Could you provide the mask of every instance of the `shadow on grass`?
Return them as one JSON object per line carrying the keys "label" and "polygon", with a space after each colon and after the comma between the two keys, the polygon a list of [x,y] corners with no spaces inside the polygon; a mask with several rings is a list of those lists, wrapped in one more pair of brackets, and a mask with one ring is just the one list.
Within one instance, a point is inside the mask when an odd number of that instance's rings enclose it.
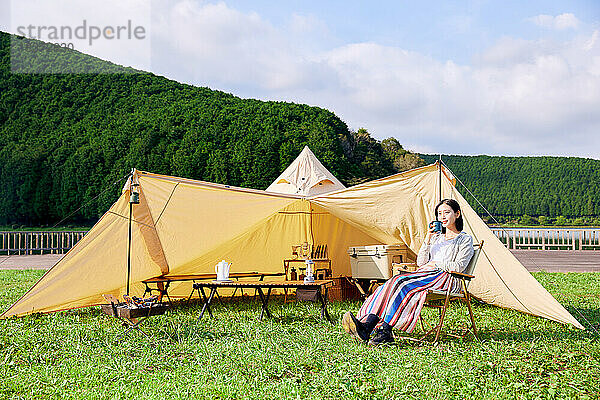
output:
{"label": "shadow on grass", "polygon": [[[542,324],[533,323],[530,329],[522,323],[515,324],[497,323],[491,314],[498,311],[497,307],[483,303],[474,303],[473,310],[477,332],[477,338],[470,332],[462,338],[457,338],[447,334],[462,335],[466,330],[468,318],[466,307],[454,305],[449,309],[439,341],[443,343],[459,343],[483,341],[524,342],[529,342],[543,338],[558,341],[575,341],[593,338],[600,339],[599,331],[600,309],[567,307],[568,311],[583,324],[586,330],[581,330],[568,325],[564,325],[557,322],[553,323],[557,329],[546,327]],[[399,332],[399,336],[409,337],[408,342],[415,343],[410,340],[420,338],[425,334],[419,324],[413,333]],[[438,320],[437,314],[430,311],[426,320],[426,329],[432,327]],[[435,337],[434,333],[427,338],[431,341]],[[542,321],[549,322],[539,317],[532,317]],[[508,313],[505,318],[510,321]],[[586,319],[581,318],[582,314]]]}
{"label": "shadow on grass", "polygon": [[272,319],[279,323],[286,324],[294,324],[300,322],[314,323],[318,323],[325,324],[329,326],[334,326],[337,324],[338,320],[332,317],[332,322],[327,321],[325,318],[321,318],[320,313],[320,308],[313,313],[309,314],[282,315],[273,315]]}
{"label": "shadow on grass", "polygon": [[[272,314],[272,319],[266,316],[259,322],[261,301],[250,296],[242,298],[229,298],[223,297],[221,301],[215,299],[211,307],[214,317],[206,313],[201,321],[197,320],[202,308],[203,302],[198,299],[193,299],[188,303],[186,299],[174,302],[170,310],[159,323],[165,325],[156,328],[169,340],[176,341],[182,336],[192,335],[199,339],[211,341],[221,339],[229,334],[225,332],[216,333],[208,327],[212,324],[226,323],[235,324],[255,321],[257,323],[275,323],[285,325],[307,324],[323,328],[337,326],[345,309],[359,308],[359,303],[328,303],[328,308],[333,324],[322,318],[319,302],[292,301],[284,302],[283,296],[273,296],[269,302],[269,309]],[[490,305],[474,303],[475,320],[478,328],[478,338],[482,341],[517,341],[528,342],[544,337],[559,341],[599,338],[600,309],[567,307],[568,311],[586,327],[586,331],[575,329],[549,329],[534,323],[531,328],[521,325],[496,324],[494,313],[499,308]],[[456,333],[465,326],[468,319],[465,306],[451,306],[440,340],[443,343],[452,343],[463,344],[477,341],[471,333],[462,339],[446,335],[445,332]],[[76,314],[87,319],[95,319],[104,314],[98,307],[67,311],[64,314]],[[419,325],[413,334],[408,334],[395,330],[397,335],[418,338],[423,334]],[[435,313],[429,312],[426,318],[430,326],[435,320]],[[405,341],[417,345],[421,344],[410,341]]]}
{"label": "shadow on grass", "polygon": [[[542,333],[538,331],[526,330],[512,331],[478,330],[476,339],[471,332],[463,338],[458,338],[453,336],[449,336],[448,333],[459,335],[463,333],[455,330],[443,330],[437,343],[441,345],[448,344],[457,344],[462,345],[471,343],[472,344],[492,342],[530,342],[539,340],[541,336],[557,341],[566,341],[571,342],[596,336],[588,331],[573,331],[557,334],[553,334],[552,332]],[[394,332],[398,343],[417,347],[421,346],[434,345],[433,341],[435,334],[431,335],[419,342],[415,341],[422,338],[423,332],[408,334],[405,332]]]}

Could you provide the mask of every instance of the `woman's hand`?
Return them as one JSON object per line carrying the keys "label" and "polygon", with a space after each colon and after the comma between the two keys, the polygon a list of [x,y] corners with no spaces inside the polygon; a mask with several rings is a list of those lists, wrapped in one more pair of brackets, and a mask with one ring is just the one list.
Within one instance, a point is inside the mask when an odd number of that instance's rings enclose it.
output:
{"label": "woman's hand", "polygon": [[427,233],[426,238],[426,242],[428,245],[431,244],[431,240],[433,236],[437,234],[438,233],[434,231],[432,227],[430,227]]}

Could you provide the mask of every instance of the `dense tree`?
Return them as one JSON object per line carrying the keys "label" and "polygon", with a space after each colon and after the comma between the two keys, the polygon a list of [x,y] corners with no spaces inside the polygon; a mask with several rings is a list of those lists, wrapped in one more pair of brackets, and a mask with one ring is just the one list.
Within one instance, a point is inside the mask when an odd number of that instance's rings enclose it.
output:
{"label": "dense tree", "polygon": [[[33,40],[13,38],[14,54],[20,54],[11,66],[11,36],[0,32],[0,223],[52,224],[85,204],[70,222],[89,223],[98,218],[119,195],[120,185],[111,185],[132,168],[258,189],[265,189],[300,152],[306,144],[331,172],[347,185],[392,174],[398,170],[384,153],[380,142],[370,137],[367,131],[351,132],[343,121],[328,110],[299,104],[241,99],[226,93],[183,84],[161,77],[112,64],[71,50]],[[10,67],[32,68],[39,73],[13,73]],[[64,73],[43,73],[59,69]]]}
{"label": "dense tree", "polygon": [[[119,194],[121,184],[111,185],[132,168],[264,190],[307,144],[322,162],[347,186],[402,171],[435,161],[438,156],[413,154],[404,149],[396,139],[375,140],[365,128],[353,132],[329,110],[299,104],[241,99],[226,93],[188,85],[113,64],[67,49],[29,39],[17,39],[12,45],[27,46],[30,59],[22,57],[11,65],[11,35],[0,33],[0,223],[49,224],[56,222],[85,204],[70,222],[92,222],[107,209]],[[600,161],[580,158],[532,157],[444,156],[444,161],[495,216],[545,215],[553,219],[557,217],[600,216]],[[11,67],[26,67],[34,64],[38,70],[62,68],[64,73],[12,73]],[[563,225],[567,220],[563,217],[556,222]]]}
{"label": "dense tree", "polygon": [[[505,157],[483,156],[463,156],[450,155],[442,157],[444,162],[494,216],[521,216],[525,214],[536,216],[561,217],[556,224],[563,225],[567,222],[565,217],[573,218],[583,216],[591,217],[600,215],[600,197],[594,194],[600,193],[600,160],[569,157]],[[434,162],[438,155],[419,155],[428,163]],[[459,183],[458,190],[469,200],[469,195]],[[483,209],[475,207],[480,214],[484,213]]]}
{"label": "dense tree", "polygon": [[425,161],[417,155],[409,151],[404,149],[397,139],[393,138],[383,139],[381,145],[385,153],[393,164],[395,169],[401,171],[412,169],[425,165]]}

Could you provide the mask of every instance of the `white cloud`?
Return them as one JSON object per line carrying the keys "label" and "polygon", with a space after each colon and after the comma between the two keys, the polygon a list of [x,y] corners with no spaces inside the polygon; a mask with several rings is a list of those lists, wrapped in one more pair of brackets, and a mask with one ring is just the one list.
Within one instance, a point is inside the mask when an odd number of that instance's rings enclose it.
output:
{"label": "white cloud", "polygon": [[570,13],[565,13],[555,16],[547,15],[543,14],[532,17],[530,20],[537,25],[542,27],[559,30],[574,29],[578,28],[580,21],[576,18],[574,14]]}
{"label": "white cloud", "polygon": [[[158,37],[160,45],[155,48],[157,68],[162,72],[168,74],[172,71],[178,71],[177,76],[180,80],[221,88],[237,88],[242,87],[257,88],[262,91],[275,91],[293,87],[312,87],[323,84],[328,71],[322,71],[319,63],[309,61],[311,47],[297,45],[299,32],[304,32],[308,35],[314,29],[320,29],[318,21],[310,17],[295,16],[286,30],[277,29],[256,13],[241,13],[222,2],[214,4],[203,4],[190,0],[182,0],[171,8],[153,12],[159,17],[152,26]],[[162,51],[171,53],[170,58],[162,57]],[[305,53],[298,53],[298,48],[303,48]]]}
{"label": "white cloud", "polygon": [[598,131],[600,124],[600,77],[598,73],[600,50],[598,46],[589,49],[589,38],[582,38],[566,43],[557,43],[505,39],[479,57],[480,62],[472,66],[461,66],[451,62],[442,63],[418,54],[372,44],[354,45],[332,51],[327,58],[338,73],[346,94],[334,108],[353,126],[358,126],[357,121],[371,121],[359,123],[381,137],[394,135],[411,148],[435,148],[439,151],[463,153],[514,154],[556,154],[600,157]]}
{"label": "white cloud", "polygon": [[[197,85],[228,91],[243,97],[300,102],[324,107],[336,113],[353,129],[364,127],[379,139],[395,135],[405,147],[423,151],[472,154],[544,154],[600,157],[600,65],[600,42],[596,31],[568,40],[532,40],[504,37],[475,57],[470,65],[462,65],[450,60],[441,61],[424,54],[374,42],[339,44],[325,23],[314,16],[293,14],[277,27],[256,12],[240,12],[224,3],[205,3],[193,0],[175,0],[153,3],[152,42],[152,72]],[[570,17],[553,17],[553,26],[564,26]]]}
{"label": "white cloud", "polygon": [[[151,4],[145,0],[131,0],[127,1],[105,0],[101,2],[90,0],[12,0],[3,4],[3,8],[10,9],[10,15],[7,30],[13,33],[28,37],[62,45],[107,60],[145,70],[151,68]],[[137,28],[140,35],[135,34]]]}
{"label": "white cloud", "polygon": [[[195,84],[230,91],[237,95],[273,100],[285,100],[322,106],[335,112],[354,129],[365,127],[379,139],[395,135],[408,149],[430,149],[451,153],[524,154],[558,154],[600,157],[600,140],[596,134],[600,126],[600,49],[595,33],[566,42],[543,40],[533,41],[505,37],[476,57],[472,65],[459,65],[452,61],[443,62],[422,54],[376,43],[356,43],[334,46],[324,23],[312,16],[292,15],[288,24],[276,27],[256,13],[242,13],[222,3],[207,4],[184,0],[159,14],[163,18],[153,25],[153,31],[158,33],[160,46],[155,48],[156,72]],[[558,16],[553,19],[555,26],[565,26],[570,17]]]}

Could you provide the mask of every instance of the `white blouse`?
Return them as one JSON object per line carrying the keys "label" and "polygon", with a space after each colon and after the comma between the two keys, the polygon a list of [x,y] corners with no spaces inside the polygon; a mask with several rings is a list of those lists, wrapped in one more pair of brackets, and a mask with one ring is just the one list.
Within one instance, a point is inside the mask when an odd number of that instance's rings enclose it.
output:
{"label": "white blouse", "polygon": [[430,245],[425,240],[419,251],[417,259],[417,264],[420,268],[431,261],[438,268],[445,271],[452,271],[463,272],[466,268],[474,252],[472,237],[464,232],[460,232],[460,234],[454,238],[449,240],[445,239],[444,235],[438,234],[432,237]]}
{"label": "white blouse", "polygon": [[439,240],[434,243],[430,248],[430,261],[434,263],[440,263],[447,260],[451,258],[450,252],[454,243],[456,238],[447,239],[442,236]]}

